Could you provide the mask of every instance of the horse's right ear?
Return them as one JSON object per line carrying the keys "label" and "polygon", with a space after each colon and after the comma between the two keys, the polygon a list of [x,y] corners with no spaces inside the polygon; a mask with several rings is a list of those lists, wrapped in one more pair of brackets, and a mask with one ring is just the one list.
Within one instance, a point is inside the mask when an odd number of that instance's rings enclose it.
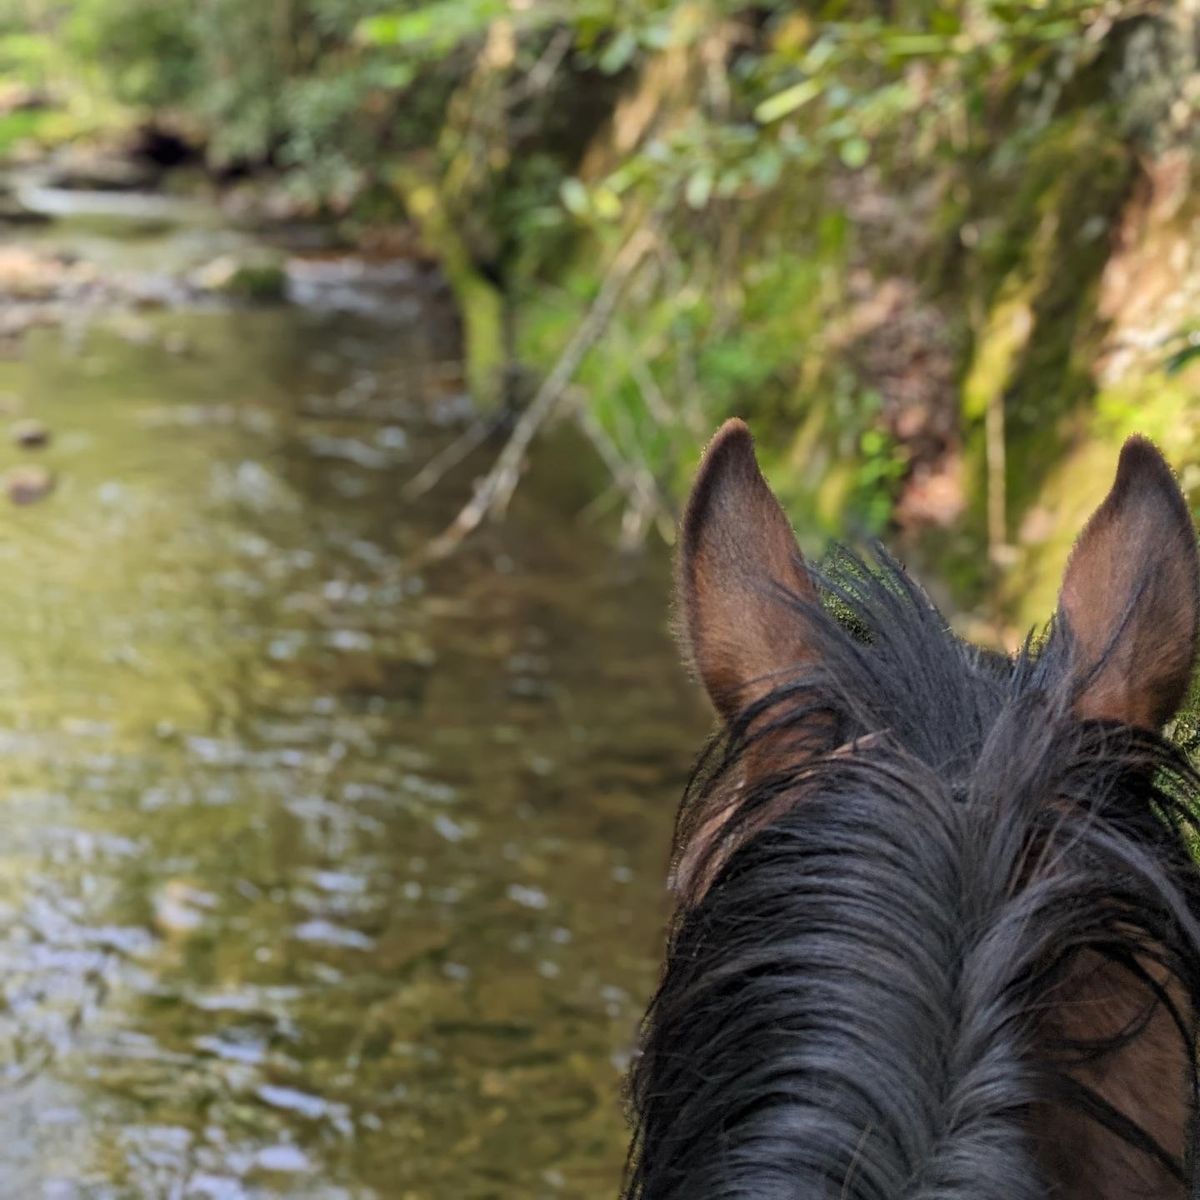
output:
{"label": "horse's right ear", "polygon": [[1186,694],[1195,659],[1200,612],[1200,566],[1195,529],[1185,500],[1166,461],[1149,441],[1135,437],[1124,443],[1111,492],[1084,528],[1070,556],[1060,596],[1059,617],[1070,630],[1075,711],[1082,717],[1115,720],[1148,729],[1157,729],[1176,712]]}
{"label": "horse's right ear", "polygon": [[807,658],[803,641],[805,623],[788,603],[789,597],[815,603],[816,595],[788,520],[758,469],[749,429],[736,418],[723,424],[706,451],[682,521],[677,571],[678,604],[687,650],[718,713],[728,722],[749,704],[767,694],[780,675]]}

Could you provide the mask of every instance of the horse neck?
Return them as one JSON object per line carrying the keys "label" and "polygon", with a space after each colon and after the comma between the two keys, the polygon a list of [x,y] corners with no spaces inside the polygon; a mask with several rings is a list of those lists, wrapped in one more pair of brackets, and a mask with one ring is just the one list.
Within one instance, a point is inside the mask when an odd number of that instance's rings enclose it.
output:
{"label": "horse neck", "polygon": [[1136,1146],[1073,1103],[1046,1104],[1036,1124],[1039,1153],[1061,1200],[1126,1200],[1130,1197],[1177,1200],[1189,1195],[1184,1180],[1163,1160],[1164,1156],[1186,1171],[1193,1157],[1194,1120],[1193,1069],[1195,1038],[1194,1017],[1183,988],[1160,967],[1142,959],[1135,970],[1090,950],[1080,954],[1054,993],[1041,1033],[1044,1054],[1052,1059],[1062,1046],[1112,1041],[1113,1049],[1088,1056],[1079,1055],[1067,1072],[1071,1080],[1130,1121],[1162,1152]]}

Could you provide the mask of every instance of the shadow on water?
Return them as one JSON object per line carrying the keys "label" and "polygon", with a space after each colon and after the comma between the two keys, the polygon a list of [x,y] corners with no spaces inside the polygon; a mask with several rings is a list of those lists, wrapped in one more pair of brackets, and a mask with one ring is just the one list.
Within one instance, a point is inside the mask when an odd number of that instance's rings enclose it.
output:
{"label": "shadow on water", "polygon": [[82,332],[30,333],[18,361],[0,361],[0,397],[54,430],[46,456],[60,487],[43,505],[8,511],[0,544],[0,740],[5,820],[0,856],[0,1063],[0,1195],[29,1197],[611,1197],[625,1148],[619,1076],[656,969],[667,841],[675,797],[706,720],[676,666],[663,612],[669,572],[658,559],[624,567],[576,518],[569,447],[548,448],[508,523],[422,578],[403,567],[407,554],[444,526],[470,474],[415,504],[398,499],[402,482],[462,427],[432,317],[413,290],[399,320],[308,307],[128,317]]}

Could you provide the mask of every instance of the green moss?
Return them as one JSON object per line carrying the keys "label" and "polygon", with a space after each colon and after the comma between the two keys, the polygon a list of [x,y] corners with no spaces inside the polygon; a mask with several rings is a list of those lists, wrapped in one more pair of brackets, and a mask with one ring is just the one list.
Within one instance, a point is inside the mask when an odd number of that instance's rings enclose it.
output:
{"label": "green moss", "polygon": [[193,277],[195,283],[208,290],[253,303],[273,303],[286,299],[288,288],[288,277],[285,265],[280,258],[259,252],[249,257],[224,256],[215,260],[199,270]]}
{"label": "green moss", "polygon": [[[1200,415],[1194,401],[1200,368],[1186,376],[1170,377],[1160,372],[1137,376],[1098,391],[1079,439],[1046,476],[1023,531],[1018,530],[1018,560],[998,591],[998,609],[1021,628],[1045,620],[1055,607],[1059,582],[1074,538],[1111,485],[1119,446],[1127,436],[1138,432],[1155,440],[1171,462],[1181,469],[1200,452]],[[1183,470],[1180,479],[1196,500],[1200,481]]]}
{"label": "green moss", "polygon": [[46,126],[49,114],[41,110],[17,110],[0,114],[0,158],[6,156],[21,142],[37,138],[39,130]]}
{"label": "green moss", "polygon": [[1111,244],[1110,231],[1128,195],[1134,165],[1131,153],[1090,113],[1054,125],[1031,154],[1027,181],[1022,188],[1017,211],[995,265],[1013,263],[989,290],[1000,300],[1014,292],[1027,291],[1028,334],[1013,361],[1005,384],[1006,438],[1012,467],[1007,481],[1010,520],[1018,520],[1074,429],[1072,418],[1089,407],[1094,391],[1091,367],[1105,328],[1096,315],[1096,293]]}
{"label": "green moss", "polygon": [[965,421],[973,426],[983,422],[989,406],[1004,396],[1010,384],[1017,361],[1027,344],[1033,328],[1033,316],[1031,301],[1036,286],[1034,281],[1013,275],[1010,279],[1007,291],[1003,292],[986,318],[983,327],[977,336],[973,355],[969,363],[962,388],[961,410]]}
{"label": "green moss", "polygon": [[504,382],[508,361],[505,333],[504,301],[500,293],[473,265],[466,243],[456,230],[435,182],[412,165],[395,169],[392,179],[407,212],[417,225],[430,250],[437,255],[455,296],[463,324],[467,382],[473,398],[483,408],[495,407],[503,400]]}
{"label": "green moss", "polygon": [[1139,433],[1154,440],[1170,458],[1183,463],[1200,452],[1200,410],[1196,404],[1197,389],[1200,384],[1200,362],[1187,371],[1172,376],[1162,372],[1137,376],[1106,387],[1095,398],[1095,416],[1091,431],[1096,438],[1112,446],[1132,434]]}
{"label": "green moss", "polygon": [[[979,245],[963,268],[959,284],[974,332],[964,366],[961,404],[967,488],[966,539],[948,554],[947,570],[959,603],[976,604],[993,584],[995,572],[987,565],[986,509],[988,488],[986,418],[990,406],[1002,405],[1005,454],[1004,505],[1008,541],[1013,541],[1032,505],[1042,502],[1051,476],[1090,423],[1097,397],[1092,368],[1106,329],[1097,314],[1097,288],[1111,249],[1111,230],[1128,196],[1135,163],[1129,148],[1118,142],[1097,109],[1066,114],[1021,145],[1014,138],[1012,162],[1002,170],[995,161],[977,165],[971,219],[980,233]],[[997,612],[1011,608],[1002,595]]]}
{"label": "green moss", "polygon": [[233,270],[223,290],[232,295],[252,302],[267,303],[278,301],[286,298],[288,283],[287,272],[281,264],[273,262],[254,262],[240,265]]}

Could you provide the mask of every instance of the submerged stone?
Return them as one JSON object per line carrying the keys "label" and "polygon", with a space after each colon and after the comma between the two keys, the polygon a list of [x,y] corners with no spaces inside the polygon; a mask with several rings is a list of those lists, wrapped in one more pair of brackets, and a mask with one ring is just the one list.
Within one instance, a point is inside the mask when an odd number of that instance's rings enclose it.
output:
{"label": "submerged stone", "polygon": [[12,441],[17,445],[26,448],[40,448],[46,446],[50,440],[50,430],[41,422],[31,417],[14,423],[11,432]]}
{"label": "submerged stone", "polygon": [[55,478],[50,470],[38,464],[25,464],[11,469],[4,478],[4,487],[10,499],[14,504],[27,505],[34,503],[44,498],[52,492],[55,486]]}
{"label": "submerged stone", "polygon": [[274,258],[258,256],[244,260],[231,256],[224,256],[211,262],[196,273],[194,280],[197,285],[205,290],[255,302],[277,302],[287,298],[289,281],[285,266]]}

